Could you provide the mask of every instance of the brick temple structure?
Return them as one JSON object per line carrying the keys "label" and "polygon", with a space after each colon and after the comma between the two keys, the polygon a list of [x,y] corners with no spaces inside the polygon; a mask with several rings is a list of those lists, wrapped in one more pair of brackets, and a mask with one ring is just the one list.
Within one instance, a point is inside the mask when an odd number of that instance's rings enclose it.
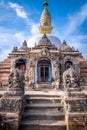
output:
{"label": "brick temple structure", "polygon": [[61,43],[60,39],[50,34],[53,28],[51,25],[51,16],[48,10],[48,4],[45,0],[44,5],[44,9],[41,15],[39,28],[40,32],[40,36],[35,39],[34,43],[34,47],[30,48],[25,39],[20,48],[14,46],[12,51],[4,61],[0,62],[0,119],[0,130],[39,130],[87,130],[87,60],[83,57],[81,53],[73,47],[70,47],[65,40]]}

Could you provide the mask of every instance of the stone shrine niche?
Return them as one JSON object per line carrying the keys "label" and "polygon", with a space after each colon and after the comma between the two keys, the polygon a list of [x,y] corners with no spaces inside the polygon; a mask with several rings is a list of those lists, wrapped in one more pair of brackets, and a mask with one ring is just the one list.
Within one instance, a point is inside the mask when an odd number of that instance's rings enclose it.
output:
{"label": "stone shrine niche", "polygon": [[15,60],[15,68],[18,68],[21,69],[24,73],[26,69],[26,59],[24,58],[19,58]]}
{"label": "stone shrine niche", "polygon": [[74,68],[79,75],[80,73],[79,62],[77,58],[69,56],[66,56],[63,60],[62,58],[61,67],[61,75],[62,77],[63,73],[66,69],[66,64],[68,63],[72,65],[73,65]]}
{"label": "stone shrine niche", "polygon": [[74,68],[73,62],[69,60],[65,62],[65,70],[68,69],[68,66],[73,66]]}
{"label": "stone shrine niche", "polygon": [[80,78],[80,73],[79,62],[77,58],[75,57],[69,56],[65,56],[65,57],[61,59],[60,64],[60,82],[62,86],[63,84],[63,74],[66,69],[67,64],[68,64],[72,65],[75,70],[79,76]]}

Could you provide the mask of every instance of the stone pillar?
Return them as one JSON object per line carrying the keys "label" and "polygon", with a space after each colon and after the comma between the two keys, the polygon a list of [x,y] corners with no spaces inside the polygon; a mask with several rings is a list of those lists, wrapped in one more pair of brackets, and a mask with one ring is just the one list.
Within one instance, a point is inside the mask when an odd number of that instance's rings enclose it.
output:
{"label": "stone pillar", "polygon": [[60,81],[60,76],[59,65],[58,61],[54,61],[54,67],[53,65],[54,69],[53,67],[54,71],[54,77],[53,88],[58,89],[59,89]]}
{"label": "stone pillar", "polygon": [[32,60],[30,60],[28,68],[29,72],[28,71],[29,81],[29,85],[27,86],[32,87],[34,85],[35,81],[35,63],[34,59]]}

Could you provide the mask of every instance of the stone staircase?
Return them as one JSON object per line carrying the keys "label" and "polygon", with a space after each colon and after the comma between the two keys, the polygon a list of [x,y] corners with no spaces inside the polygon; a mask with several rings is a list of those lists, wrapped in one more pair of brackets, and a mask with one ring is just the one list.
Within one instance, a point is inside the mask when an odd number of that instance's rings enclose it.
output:
{"label": "stone staircase", "polygon": [[66,130],[65,116],[64,109],[61,103],[61,96],[59,95],[55,95],[57,94],[52,92],[52,94],[48,92],[34,91],[30,92],[29,90],[29,93],[25,94],[25,98],[26,104],[24,109],[24,113],[21,120],[19,130]]}

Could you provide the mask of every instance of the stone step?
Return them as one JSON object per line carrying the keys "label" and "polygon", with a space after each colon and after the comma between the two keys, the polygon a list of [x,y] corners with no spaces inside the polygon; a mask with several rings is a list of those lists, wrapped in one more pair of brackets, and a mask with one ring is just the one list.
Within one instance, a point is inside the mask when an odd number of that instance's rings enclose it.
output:
{"label": "stone step", "polygon": [[36,113],[40,113],[38,112],[42,113],[46,112],[47,113],[53,113],[57,112],[55,113],[64,112],[64,110],[62,109],[57,110],[59,109],[57,108],[53,108],[49,109],[51,108],[48,108],[44,109],[31,109],[24,111],[27,112],[34,113],[32,112]]}
{"label": "stone step", "polygon": [[35,89],[39,91],[42,90],[45,92],[49,91],[47,90],[49,89],[53,89],[51,84],[47,85],[49,84],[44,85],[43,83],[41,86],[41,84],[38,86],[39,87]]}
{"label": "stone step", "polygon": [[38,97],[39,99],[42,98],[48,98],[46,97],[55,98],[62,98],[63,94],[64,96],[64,91],[62,91],[58,90],[60,91],[52,90],[49,89],[47,92],[41,91],[36,91],[32,90],[30,91],[26,90],[28,91],[25,90],[25,98],[27,98],[36,97],[34,98]]}
{"label": "stone step", "polygon": [[65,114],[63,112],[57,113],[58,112],[53,113],[55,112],[52,113],[48,112],[50,113],[46,112],[41,113],[43,112],[31,112],[33,113],[29,112],[25,112],[23,116],[22,117],[22,121],[27,119],[28,120],[59,120],[60,121],[65,119]]}
{"label": "stone step", "polygon": [[60,95],[47,93],[42,93],[36,94],[38,93],[32,94],[34,93],[27,95],[25,95],[25,99],[26,98],[36,97],[34,98],[38,97],[39,99],[42,98],[48,98],[46,97],[55,98],[60,98]]}
{"label": "stone step", "polygon": [[25,112],[28,111],[36,112],[34,111],[41,112],[43,113],[45,111],[46,112],[50,111],[51,112],[55,111],[60,112],[64,112],[64,108],[63,107],[59,108],[38,108],[40,109],[36,108],[31,108],[25,109],[24,108]]}
{"label": "stone step", "polygon": [[24,121],[20,123],[20,125],[19,130],[66,130],[67,128],[66,129],[66,125],[65,121],[49,120],[35,120],[33,121],[25,121],[24,123]]}
{"label": "stone step", "polygon": [[32,109],[37,110],[43,110],[57,108],[60,112],[60,109],[63,109],[63,106],[59,103],[43,103],[45,104],[41,103],[43,104],[28,104],[25,106],[25,110],[30,110],[30,109],[34,110]]}
{"label": "stone step", "polygon": [[26,98],[26,103],[39,103],[37,104],[42,103],[61,103],[61,98],[59,97],[44,97],[46,98],[42,97],[26,97],[25,100]]}
{"label": "stone step", "polygon": [[48,86],[45,86],[41,87],[41,85],[37,87],[36,86],[28,87],[25,88],[27,92],[28,91],[42,91],[47,93],[48,92],[50,91],[48,90],[52,91],[56,91],[55,87],[54,89],[52,85]]}

